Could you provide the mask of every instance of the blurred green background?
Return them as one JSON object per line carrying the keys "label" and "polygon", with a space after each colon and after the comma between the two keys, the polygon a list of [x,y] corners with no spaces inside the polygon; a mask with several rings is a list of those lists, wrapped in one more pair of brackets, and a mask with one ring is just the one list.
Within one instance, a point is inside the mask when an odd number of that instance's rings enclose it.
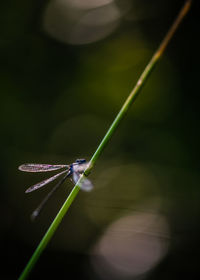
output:
{"label": "blurred green background", "polygon": [[[16,279],[24,267],[64,201],[73,185],[70,181],[66,182],[48,203],[34,224],[30,220],[30,215],[54,184],[30,194],[23,193],[29,186],[47,177],[50,174],[36,174],[20,173],[17,168],[22,163],[29,162],[59,164],[68,164],[79,158],[90,159],[112,121],[139,77],[142,71],[161,41],[184,1],[134,0],[85,0],[23,1],[5,1],[0,4],[0,44],[1,140],[1,186],[0,190],[2,265],[0,272],[0,279]],[[191,280],[199,274],[198,252],[200,227],[199,222],[199,166],[199,77],[200,48],[199,35],[199,1],[194,1],[194,5],[168,47],[162,59],[156,67],[130,110],[99,159],[90,177],[95,187],[91,193],[80,192],[52,240],[31,274],[30,279],[68,279],[70,275],[75,279],[181,279],[186,276]]]}

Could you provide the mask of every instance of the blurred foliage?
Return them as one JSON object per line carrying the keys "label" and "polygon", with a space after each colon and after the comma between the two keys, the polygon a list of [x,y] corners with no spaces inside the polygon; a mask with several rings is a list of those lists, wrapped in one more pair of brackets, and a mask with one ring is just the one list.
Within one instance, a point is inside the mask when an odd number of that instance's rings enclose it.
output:
{"label": "blurred foliage", "polygon": [[[17,277],[64,200],[72,184],[66,183],[49,203],[35,224],[30,224],[29,215],[49,190],[50,186],[29,196],[24,194],[24,190],[30,185],[44,178],[40,175],[20,174],[16,168],[22,163],[27,162],[71,163],[77,158],[90,158],[147,63],[167,30],[183,1],[157,1],[135,1],[114,1],[121,16],[113,32],[91,44],[68,44],[50,35],[44,27],[44,16],[51,1],[38,1],[2,2],[0,6],[1,57],[0,72],[0,89],[1,93],[0,112],[2,159],[1,209],[2,217],[1,228],[5,267],[13,267],[12,272],[2,268],[0,279],[13,279]],[[91,176],[95,186],[94,192],[88,194],[80,193],[63,222],[50,246],[38,265],[31,279],[35,279],[44,275],[52,279],[61,268],[61,273],[72,272],[75,265],[79,268],[73,277],[80,276],[86,279],[98,279],[91,271],[87,254],[110,223],[125,215],[141,209],[147,212],[156,211],[165,215],[170,231],[170,248],[168,254],[146,279],[154,279],[180,279],[184,274],[191,278],[199,273],[196,257],[199,240],[199,204],[198,200],[199,190],[199,118],[198,67],[199,63],[198,14],[199,3],[194,1],[194,6],[170,44],[163,58],[150,77],[139,96],[98,162]]]}

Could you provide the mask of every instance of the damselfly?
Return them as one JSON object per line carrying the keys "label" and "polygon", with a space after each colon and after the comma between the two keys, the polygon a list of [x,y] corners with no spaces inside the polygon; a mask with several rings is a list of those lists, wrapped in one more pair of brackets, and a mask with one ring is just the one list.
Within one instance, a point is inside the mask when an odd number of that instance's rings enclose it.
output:
{"label": "damselfly", "polygon": [[[28,188],[25,192],[28,193],[36,190],[55,180],[62,175],[64,175],[63,177],[54,187],[47,195],[45,198],[33,213],[32,215],[32,219],[34,219],[39,213],[49,198],[66,179],[68,177],[72,177],[73,180],[75,184],[77,183],[81,175],[84,171],[87,168],[88,164],[85,159],[77,159],[75,162],[69,165],[57,165],[43,164],[27,163],[19,166],[19,170],[27,172],[47,172],[61,169],[65,169],[63,171],[34,185]],[[82,190],[86,191],[90,191],[93,187],[91,181],[86,178],[84,178],[84,179],[80,186]]]}

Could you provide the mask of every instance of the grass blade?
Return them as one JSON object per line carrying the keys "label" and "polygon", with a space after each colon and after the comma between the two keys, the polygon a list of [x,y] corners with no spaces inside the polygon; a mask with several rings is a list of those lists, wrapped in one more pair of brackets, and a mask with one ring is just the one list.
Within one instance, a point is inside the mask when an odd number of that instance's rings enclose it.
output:
{"label": "grass blade", "polygon": [[183,6],[174,22],[158,48],[144,70],[135,86],[126,100],[118,114],[114,120],[100,144],[91,159],[87,168],[74,187],[57,215],[50,226],[43,238],[39,244],[19,278],[19,280],[23,280],[27,278],[41,254],[46,247],[63,218],[73,201],[79,192],[81,183],[84,179],[85,175],[87,176],[90,172],[98,158],[102,152],[104,148],[112,136],[120,122],[138,95],[139,92],[144,83],[161,56],[165,50],[170,40],[173,36],[178,27],[189,10],[192,2],[192,0],[187,0]]}

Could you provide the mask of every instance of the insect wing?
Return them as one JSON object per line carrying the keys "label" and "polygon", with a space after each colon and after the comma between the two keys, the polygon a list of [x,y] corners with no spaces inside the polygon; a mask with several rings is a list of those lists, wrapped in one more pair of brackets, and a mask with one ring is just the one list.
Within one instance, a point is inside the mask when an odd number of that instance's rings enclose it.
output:
{"label": "insect wing", "polygon": [[79,164],[75,163],[73,165],[73,170],[78,173],[83,173],[88,166],[88,163],[83,163]]}
{"label": "insect wing", "polygon": [[93,186],[90,180],[86,178],[85,178],[83,182],[82,181],[81,189],[83,189],[85,191],[91,191],[93,188]]}
{"label": "insect wing", "polygon": [[[92,183],[91,182],[91,181],[86,178],[85,177],[82,183],[81,182],[80,188],[85,191],[91,191],[93,187]],[[73,173],[73,177],[74,183],[77,183],[81,175],[80,173],[74,171]]]}
{"label": "insect wing", "polygon": [[22,165],[21,165],[17,168],[21,171],[28,172],[46,172],[60,169],[66,167],[64,168],[69,168],[69,166],[67,165],[58,165],[42,164],[27,163]]}
{"label": "insect wing", "polygon": [[68,170],[65,170],[53,176],[38,183],[32,186],[25,191],[27,193],[34,191],[53,181],[63,174],[68,172]]}
{"label": "insect wing", "polygon": [[34,211],[31,216],[31,220],[34,220],[39,214],[42,209],[49,199],[62,183],[64,183],[64,182],[69,175],[70,174],[69,172],[65,174],[61,180],[59,180],[59,181],[54,187],[47,195],[39,205]]}

